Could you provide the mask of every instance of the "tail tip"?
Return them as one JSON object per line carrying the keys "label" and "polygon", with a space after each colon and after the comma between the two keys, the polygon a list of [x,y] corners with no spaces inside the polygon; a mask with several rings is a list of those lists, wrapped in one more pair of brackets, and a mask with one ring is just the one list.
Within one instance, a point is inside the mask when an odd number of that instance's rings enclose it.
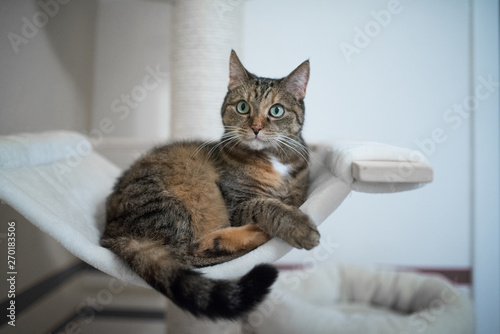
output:
{"label": "tail tip", "polygon": [[255,304],[261,302],[269,292],[271,287],[277,279],[278,275],[278,270],[274,266],[267,264],[260,264],[256,266],[244,276],[240,280],[240,284],[243,288],[247,295],[248,300],[253,300]]}
{"label": "tail tip", "polygon": [[246,274],[238,280],[234,281],[220,280],[212,280],[212,290],[202,299],[209,302],[204,305],[200,305],[200,293],[186,288],[194,285],[193,282],[199,284],[206,280],[200,273],[190,270],[184,270],[171,285],[172,294],[171,298],[174,303],[196,316],[206,317],[213,320],[221,319],[232,320],[240,319],[253,310],[259,303],[263,301],[269,292],[271,287],[278,277],[278,270],[270,264],[261,264],[256,266]]}
{"label": "tail tip", "polygon": [[269,264],[258,264],[244,276],[243,275],[242,280],[248,280],[253,282],[253,284],[257,285],[263,288],[269,288],[276,280],[278,276],[278,270],[273,266]]}

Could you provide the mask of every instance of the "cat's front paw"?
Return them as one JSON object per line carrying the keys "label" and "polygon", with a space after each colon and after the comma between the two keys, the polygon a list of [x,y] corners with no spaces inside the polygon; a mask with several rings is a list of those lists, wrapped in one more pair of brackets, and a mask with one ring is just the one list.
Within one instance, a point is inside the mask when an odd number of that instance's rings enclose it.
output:
{"label": "cat's front paw", "polygon": [[308,216],[304,215],[295,221],[292,225],[287,236],[283,239],[296,248],[309,250],[319,245],[320,238],[320,234],[317,229],[315,225]]}

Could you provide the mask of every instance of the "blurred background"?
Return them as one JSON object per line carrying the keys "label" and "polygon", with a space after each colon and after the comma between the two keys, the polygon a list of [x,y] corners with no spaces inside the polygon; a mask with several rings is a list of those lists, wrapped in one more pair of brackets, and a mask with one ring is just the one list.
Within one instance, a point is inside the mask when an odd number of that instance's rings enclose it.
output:
{"label": "blurred background", "polygon": [[[229,50],[235,49],[248,71],[265,77],[283,77],[308,58],[312,68],[306,99],[306,120],[304,135],[307,141],[326,143],[342,138],[376,141],[422,150],[434,168],[434,182],[421,189],[405,193],[374,195],[353,192],[321,227],[322,241],[335,245],[326,263],[352,263],[360,265],[444,273],[457,283],[468,287],[477,311],[477,333],[500,333],[499,226],[499,47],[498,1],[474,0],[307,0],[32,0],[1,0],[0,11],[0,135],[53,130],[70,130],[84,133],[94,141],[95,149],[123,168],[151,146],[164,141],[187,138],[217,138],[222,133],[219,111],[228,83]],[[34,323],[41,333],[66,331],[80,318],[93,319],[77,328],[89,333],[127,332],[120,324],[135,332],[162,333],[164,301],[151,291],[130,287],[113,295],[112,302],[88,303],[112,281],[87,268],[87,274],[54,286],[50,293],[25,309],[17,321]],[[18,291],[26,291],[46,279],[75,266],[76,260],[56,243],[26,222],[18,225],[19,263]],[[311,256],[306,252],[294,251],[279,261],[283,265],[301,265]],[[22,222],[22,217],[4,205],[0,205],[2,226],[12,219]],[[2,281],[0,301],[5,299],[6,284]],[[12,330],[3,324],[0,332]],[[0,236],[5,237],[6,228],[2,228]]]}

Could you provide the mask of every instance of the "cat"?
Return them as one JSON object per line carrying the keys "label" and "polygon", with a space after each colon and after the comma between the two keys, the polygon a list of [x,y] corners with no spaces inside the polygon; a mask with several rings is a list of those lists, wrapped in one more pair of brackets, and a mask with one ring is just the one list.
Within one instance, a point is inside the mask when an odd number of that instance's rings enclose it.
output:
{"label": "cat", "polygon": [[320,235],[311,219],[297,208],[305,201],[308,187],[309,152],[301,134],[305,112],[304,99],[310,71],[309,61],[304,62],[284,79],[259,78],[245,69],[233,50],[230,56],[230,72],[228,90],[221,109],[224,134],[219,142],[179,142],[157,147],[134,163],[118,180],[111,195],[107,199],[107,220],[101,243],[119,256],[150,285],[170,299],[181,308],[197,316],[213,319],[239,319],[264,299],[277,276],[277,269],[269,264],[259,264],[238,280],[219,280],[209,279],[193,269],[231,260],[253,250],[276,235],[297,248],[310,249],[318,245]]}

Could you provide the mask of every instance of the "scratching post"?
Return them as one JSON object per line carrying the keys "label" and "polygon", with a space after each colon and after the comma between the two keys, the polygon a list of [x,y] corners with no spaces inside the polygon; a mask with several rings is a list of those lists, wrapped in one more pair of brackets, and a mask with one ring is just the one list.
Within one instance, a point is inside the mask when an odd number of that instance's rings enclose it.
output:
{"label": "scratching post", "polygon": [[223,130],[220,119],[220,110],[227,88],[229,77],[229,61],[230,49],[240,49],[242,13],[243,0],[229,1],[217,0],[213,1],[199,0],[173,0],[171,68],[171,132],[173,139],[183,139],[196,138],[215,139],[220,137]]}

